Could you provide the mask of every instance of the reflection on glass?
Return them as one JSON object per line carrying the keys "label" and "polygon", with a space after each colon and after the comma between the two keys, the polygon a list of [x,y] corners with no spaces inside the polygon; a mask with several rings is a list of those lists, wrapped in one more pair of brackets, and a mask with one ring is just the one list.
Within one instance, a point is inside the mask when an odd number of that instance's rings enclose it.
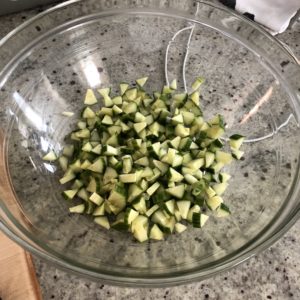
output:
{"label": "reflection on glass", "polygon": [[18,92],[14,92],[13,95],[13,97],[16,103],[22,111],[30,123],[40,131],[42,131],[46,132],[47,127],[43,122],[42,118],[38,115],[39,114],[32,109],[32,108],[26,101]]}
{"label": "reflection on glass", "polygon": [[243,124],[248,121],[249,118],[258,112],[259,108],[271,98],[273,91],[273,86],[270,86],[269,88],[263,96],[259,99],[258,100],[254,107],[252,108],[248,114],[244,115],[244,116],[240,122],[240,124]]}
{"label": "reflection on glass", "polygon": [[49,148],[49,142],[42,137],[40,137],[41,147],[44,152],[47,152]]}
{"label": "reflection on glass", "polygon": [[54,173],[56,169],[55,166],[52,165],[48,163],[43,163],[45,168],[52,173]]}
{"label": "reflection on glass", "polygon": [[90,87],[93,88],[100,85],[101,81],[99,72],[98,71],[97,67],[93,61],[88,61],[83,64],[83,70]]}

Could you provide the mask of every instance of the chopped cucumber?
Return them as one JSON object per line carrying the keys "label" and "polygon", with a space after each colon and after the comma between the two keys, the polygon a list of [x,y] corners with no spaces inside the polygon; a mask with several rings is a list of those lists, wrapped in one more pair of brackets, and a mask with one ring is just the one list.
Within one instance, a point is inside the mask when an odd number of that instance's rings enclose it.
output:
{"label": "chopped cucumber", "polygon": [[122,97],[121,96],[117,96],[117,97],[112,98],[112,101],[114,105],[112,109],[114,110],[114,107],[118,105],[122,105],[123,101]]}
{"label": "chopped cucumber", "polygon": [[113,134],[111,137],[106,140],[106,144],[111,146],[115,147],[119,146],[118,138],[117,135]]}
{"label": "chopped cucumber", "polygon": [[176,186],[175,182],[170,182],[169,180],[168,185],[169,186],[167,187],[172,188]]}
{"label": "chopped cucumber", "polygon": [[176,208],[178,207],[175,207],[174,214],[175,218],[177,222],[181,221],[182,218],[180,213],[178,209]]}
{"label": "chopped cucumber", "polygon": [[110,229],[110,225],[107,217],[105,216],[99,216],[101,217],[96,217],[94,218],[94,222],[103,227],[107,229]]}
{"label": "chopped cucumber", "polygon": [[150,196],[154,194],[159,187],[161,185],[157,182],[152,185],[152,186],[147,189],[147,194]]}
{"label": "chopped cucumber", "polygon": [[65,111],[61,113],[63,114],[62,115],[67,117],[71,117],[75,114],[73,112]]}
{"label": "chopped cucumber", "polygon": [[58,160],[61,168],[64,172],[67,171],[68,167],[68,158],[62,155],[63,156],[60,156]]}
{"label": "chopped cucumber", "polygon": [[70,172],[67,171],[63,177],[59,180],[61,184],[64,184],[71,181],[72,180],[76,178],[75,174],[72,171]]}
{"label": "chopped cucumber", "polygon": [[144,78],[137,79],[136,82],[138,86],[143,87],[147,81],[148,79],[148,77],[142,77]]}
{"label": "chopped cucumber", "polygon": [[192,157],[190,153],[185,153],[183,156],[182,164],[185,165],[191,161],[192,161]]}
{"label": "chopped cucumber", "polygon": [[189,151],[191,148],[191,144],[192,146],[193,140],[189,137],[185,137],[187,138],[183,138],[180,143],[179,147],[181,151]]}
{"label": "chopped cucumber", "polygon": [[184,177],[186,182],[190,184],[193,184],[197,182],[198,180],[197,178],[190,174],[185,174]]}
{"label": "chopped cucumber", "polygon": [[166,202],[165,203],[163,207],[164,209],[167,213],[167,214],[172,216],[173,214],[174,216],[175,206],[175,202],[174,200],[170,200]]}
{"label": "chopped cucumber", "polygon": [[76,161],[71,164],[70,163],[69,169],[75,173],[79,172],[81,169],[81,164],[79,159],[76,160]]}
{"label": "chopped cucumber", "polygon": [[224,167],[224,163],[222,162],[214,162],[216,163],[212,163],[214,164],[208,168],[207,167],[207,172],[214,174],[216,174],[220,172],[220,170]]}
{"label": "chopped cucumber", "polygon": [[75,136],[80,139],[88,139],[90,136],[90,130],[86,128],[81,130],[80,130],[75,133]]}
{"label": "chopped cucumber", "polygon": [[162,91],[162,95],[172,94],[171,93],[173,92],[171,88],[168,86],[164,86]]}
{"label": "chopped cucumber", "polygon": [[90,142],[88,142],[82,147],[82,151],[89,152],[91,152],[93,148]]}
{"label": "chopped cucumber", "polygon": [[71,190],[67,190],[63,192],[63,194],[64,198],[68,200],[72,200],[75,196],[76,195],[78,190],[77,189],[73,189]]}
{"label": "chopped cucumber", "polygon": [[133,126],[133,127],[137,133],[137,134],[141,133],[141,131],[147,127],[147,122],[138,122],[140,123],[135,123]]}
{"label": "chopped cucumber", "polygon": [[206,152],[205,155],[205,166],[206,168],[210,167],[213,163],[215,159],[215,154],[210,152]]}
{"label": "chopped cucumber", "polygon": [[193,227],[200,228],[202,228],[207,221],[209,217],[209,216],[206,215],[201,213],[195,212],[194,212],[192,216],[192,221]]}
{"label": "chopped cucumber", "polygon": [[124,219],[124,215],[125,214],[121,213],[117,216],[117,220],[111,224],[111,228],[115,229],[119,231],[128,231],[129,227],[130,226],[126,223],[125,223]]}
{"label": "chopped cucumber", "polygon": [[119,153],[118,149],[109,145],[105,145],[104,147],[103,145],[103,154],[107,156],[115,156],[119,154]]}
{"label": "chopped cucumber", "polygon": [[219,217],[225,217],[229,216],[231,212],[230,211],[228,207],[223,203],[222,202],[218,208],[217,208],[216,212],[216,216]]}
{"label": "chopped cucumber", "polygon": [[185,191],[185,185],[183,184],[170,188],[166,189],[166,192],[175,197],[179,199],[182,199],[183,196]]}
{"label": "chopped cucumber", "polygon": [[171,146],[175,149],[178,149],[181,141],[181,138],[178,136],[174,138],[174,139],[170,141]]}
{"label": "chopped cucumber", "polygon": [[107,107],[111,107],[115,104],[114,103],[110,97],[109,96],[105,96],[103,97],[104,105]]}
{"label": "chopped cucumber", "polygon": [[200,159],[193,160],[185,164],[184,165],[189,168],[196,171],[197,170],[201,168],[204,164],[205,163],[203,158],[198,158]]}
{"label": "chopped cucumber", "polygon": [[132,223],[131,230],[134,236],[139,242],[143,242],[147,240],[148,240],[148,224],[149,226],[148,218],[140,215],[134,219]]}
{"label": "chopped cucumber", "polygon": [[177,80],[175,79],[173,79],[170,85],[170,87],[172,90],[176,90],[177,88]]}
{"label": "chopped cucumber", "polygon": [[84,102],[85,105],[92,105],[97,103],[98,102],[92,89],[88,89],[86,93],[85,99]]}
{"label": "chopped cucumber", "polygon": [[184,120],[182,114],[179,114],[177,115],[172,118],[172,122],[175,124],[183,124],[184,122]]}
{"label": "chopped cucumber", "polygon": [[137,90],[138,92],[137,88],[131,88],[127,90],[126,89],[125,96],[126,96],[128,100],[133,101],[137,98]]}
{"label": "chopped cucumber", "polygon": [[141,196],[136,202],[135,200],[132,206],[141,214],[145,214],[147,211],[146,205],[146,201],[144,196]]}
{"label": "chopped cucumber", "polygon": [[220,206],[223,201],[223,199],[219,196],[215,196],[208,198],[206,201],[207,206],[212,210],[215,210]]}
{"label": "chopped cucumber", "polygon": [[80,213],[78,214],[84,213],[85,209],[85,205],[83,204],[79,204],[81,205],[77,205],[69,208],[69,212],[72,213]]}
{"label": "chopped cucumber", "polygon": [[113,109],[111,108],[106,107],[102,107],[100,111],[99,110],[99,115],[102,116],[108,115],[109,116],[113,117]]}
{"label": "chopped cucumber", "polygon": [[129,84],[125,83],[120,83],[120,92],[121,96],[125,93],[129,86]]}
{"label": "chopped cucumber", "polygon": [[92,119],[96,117],[96,115],[94,111],[89,107],[86,107],[83,112],[82,115],[83,118],[86,119]]}
{"label": "chopped cucumber", "polygon": [[106,97],[110,95],[111,88],[101,88],[103,89],[98,89],[99,94],[103,97]]}
{"label": "chopped cucumber", "polygon": [[52,150],[43,157],[43,160],[48,161],[53,161],[57,160],[57,156],[53,150]]}
{"label": "chopped cucumber", "polygon": [[185,125],[179,124],[175,127],[175,134],[180,137],[186,137],[190,135],[190,128],[183,126]]}
{"label": "chopped cucumber", "polygon": [[104,216],[105,214],[105,203],[104,203],[100,206],[96,207],[93,213],[93,216]]}
{"label": "chopped cucumber", "polygon": [[[214,211],[217,218],[231,214],[229,208],[224,204],[221,196],[228,186],[229,175],[220,170],[233,161],[241,159],[244,152],[240,150],[244,137],[238,134],[231,135],[228,141],[230,152],[225,151],[225,144],[220,140],[224,133],[226,124],[222,116],[218,114],[208,121],[204,119],[200,106],[200,96],[199,89],[204,80],[199,76],[192,85],[192,93],[173,93],[177,88],[177,81],[173,80],[170,85],[163,86],[162,92],[154,92],[152,97],[143,88],[148,78],[143,77],[136,80],[136,87],[124,82],[120,84],[120,92],[112,96],[112,90],[108,87],[97,90],[102,97],[103,108],[92,108],[98,101],[92,89],[87,90],[84,100],[85,106],[76,125],[76,130],[69,134],[71,144],[63,148],[62,155],[58,156],[52,151],[42,158],[47,161],[57,160],[65,175],[59,180],[61,184],[70,184],[62,194],[68,200],[77,199],[83,203],[70,208],[70,212],[90,214],[94,216],[94,221],[103,228],[130,231],[138,241],[142,242],[148,239],[162,240],[166,234],[183,232],[187,227],[179,222],[186,219],[196,227],[203,227],[208,218],[199,210],[207,208]],[[70,116],[74,115],[64,111],[63,115]]]}
{"label": "chopped cucumber", "polygon": [[218,125],[212,125],[212,126],[208,128],[206,132],[207,132],[207,136],[212,139],[217,139],[221,137],[224,133],[224,129]]}
{"label": "chopped cucumber", "polygon": [[76,178],[71,188],[74,189],[78,189],[82,187],[84,185],[82,181],[77,179]]}
{"label": "chopped cucumber", "polygon": [[225,183],[228,182],[231,177],[229,174],[225,173],[220,173],[219,175],[219,179],[221,183]]}
{"label": "chopped cucumber", "polygon": [[98,206],[100,206],[104,201],[104,199],[99,195],[95,192],[89,197],[89,200],[96,204]]}
{"label": "chopped cucumber", "polygon": [[175,170],[176,169],[170,168],[169,169],[169,181],[174,182],[181,182],[184,178],[184,176],[180,173]]}
{"label": "chopped cucumber", "polygon": [[128,208],[125,213],[124,218],[124,222],[129,225],[138,217],[139,213],[133,209],[132,208]]}
{"label": "chopped cucumber", "polygon": [[88,169],[91,165],[91,162],[89,160],[85,160],[80,166],[80,168],[84,170]]}
{"label": "chopped cucumber", "polygon": [[203,178],[203,174],[201,170],[200,169],[195,171],[193,169],[194,177],[196,177],[198,179],[202,179]]}
{"label": "chopped cucumber", "polygon": [[166,226],[168,221],[168,217],[166,216],[162,210],[157,210],[152,216],[151,221],[152,219],[152,222],[162,226]]}
{"label": "chopped cucumber", "polygon": [[176,204],[182,218],[183,219],[187,219],[188,214],[191,204],[191,202],[189,201],[184,200],[180,201],[177,201]]}
{"label": "chopped cucumber", "polygon": [[143,193],[143,189],[137,185],[135,184],[131,184],[129,187],[128,192],[128,196],[127,201],[130,203],[131,202]]}
{"label": "chopped cucumber", "polygon": [[136,173],[132,173],[128,174],[123,174],[119,175],[119,178],[121,182],[126,183],[134,183],[138,180],[137,179]]}
{"label": "chopped cucumber", "polygon": [[182,106],[184,104],[188,97],[188,94],[186,93],[181,93],[179,94],[175,94],[173,97],[176,106]]}
{"label": "chopped cucumber", "polygon": [[146,211],[146,216],[149,217],[156,211],[159,209],[159,206],[156,204],[154,205],[149,209]]}
{"label": "chopped cucumber", "polygon": [[85,188],[82,188],[78,191],[77,196],[86,201],[90,200],[89,199],[89,195],[86,190]]}
{"label": "chopped cucumber", "polygon": [[181,233],[187,229],[187,226],[184,225],[180,223],[176,223],[175,226],[175,230],[177,233]]}
{"label": "chopped cucumber", "polygon": [[195,115],[191,112],[186,111],[182,111],[181,113],[183,117],[184,123],[186,126],[190,126],[194,121],[195,119]]}
{"label": "chopped cucumber", "polygon": [[199,88],[203,83],[205,80],[203,77],[199,77],[193,82],[192,87],[192,89],[195,90],[199,89]]}
{"label": "chopped cucumber", "polygon": [[169,234],[173,232],[175,225],[176,221],[174,217],[169,217],[171,218],[168,218],[166,223],[163,227],[162,225],[161,227],[164,233],[165,232]]}
{"label": "chopped cucumber", "polygon": [[88,215],[93,213],[95,208],[95,204],[89,201],[87,201],[86,206],[85,213],[88,214]]}
{"label": "chopped cucumber", "polygon": [[211,187],[209,187],[211,186],[207,187],[205,191],[208,197],[210,198],[216,195],[216,194],[215,190]]}
{"label": "chopped cucumber", "polygon": [[87,123],[84,121],[80,121],[77,123],[77,127],[80,129],[85,129],[87,127]]}
{"label": "chopped cucumber", "polygon": [[150,230],[150,232],[149,236],[151,239],[158,240],[162,240],[164,239],[164,235],[162,231],[160,229],[155,223]]}
{"label": "chopped cucumber", "polygon": [[103,123],[101,124],[109,125],[113,125],[113,121],[111,117],[109,115],[105,115],[101,122]]}
{"label": "chopped cucumber", "polygon": [[96,173],[103,173],[105,165],[104,159],[100,157],[101,158],[96,159],[87,169],[92,171]]}
{"label": "chopped cucumber", "polygon": [[243,155],[244,155],[244,152],[236,149],[232,149],[232,157],[238,160],[240,160]]}
{"label": "chopped cucumber", "polygon": [[178,151],[176,149],[170,148],[169,148],[166,155],[161,159],[162,161],[162,162],[172,165],[176,155]]}
{"label": "chopped cucumber", "polygon": [[140,182],[140,186],[143,191],[145,191],[149,186],[148,181],[144,179]]}
{"label": "chopped cucumber", "polygon": [[164,175],[168,170],[169,169],[168,165],[158,160],[153,160],[153,163],[155,167],[159,169],[162,175]]}
{"label": "chopped cucumber", "polygon": [[144,169],[141,176],[144,177],[146,177],[151,178],[154,174],[152,169],[148,167],[144,168]]}
{"label": "chopped cucumber", "polygon": [[98,185],[96,180],[95,177],[91,176],[90,179],[89,183],[86,189],[88,191],[92,193],[96,193],[97,191]]}
{"label": "chopped cucumber", "polygon": [[213,188],[217,195],[221,196],[224,193],[228,186],[228,183],[226,182],[221,182],[223,183],[218,183],[213,185]]}
{"label": "chopped cucumber", "polygon": [[123,173],[127,174],[131,172],[132,168],[132,157],[129,155],[125,155],[127,156],[123,156],[122,159]]}
{"label": "chopped cucumber", "polygon": [[190,208],[187,216],[187,220],[190,222],[192,222],[193,218],[193,214],[195,213],[199,213],[201,209],[199,205],[195,204],[197,205],[195,205],[191,208]]}
{"label": "chopped cucumber", "polygon": [[200,104],[200,95],[198,91],[194,91],[189,97],[189,99],[191,99],[194,103],[195,105],[199,106]]}
{"label": "chopped cucumber", "polygon": [[239,150],[244,140],[244,136],[242,136],[238,134],[233,134],[235,135],[230,136],[229,141],[230,147],[235,150]]}
{"label": "chopped cucumber", "polygon": [[216,154],[216,161],[225,164],[223,165],[230,164],[232,160],[232,157],[230,153],[228,153],[221,151],[217,151]]}
{"label": "chopped cucumber", "polygon": [[[136,123],[145,121],[146,119],[146,118],[142,113],[138,112],[135,114],[135,118],[134,120]],[[148,124],[146,121],[147,125],[148,125]]]}
{"label": "chopped cucumber", "polygon": [[62,155],[63,155],[69,158],[71,158],[73,156],[74,150],[74,145],[67,145],[63,148]]}
{"label": "chopped cucumber", "polygon": [[145,166],[145,167],[149,166],[150,163],[148,157],[142,157],[142,158],[135,160],[135,161],[134,163],[138,165]]}
{"label": "chopped cucumber", "polygon": [[160,177],[161,173],[159,170],[160,169],[154,168],[153,171],[153,176],[145,178],[148,180],[148,181],[152,183]]}
{"label": "chopped cucumber", "polygon": [[126,197],[123,192],[116,188],[115,189],[111,191],[109,197],[107,201],[110,208],[112,212],[116,215],[124,209],[126,205]]}

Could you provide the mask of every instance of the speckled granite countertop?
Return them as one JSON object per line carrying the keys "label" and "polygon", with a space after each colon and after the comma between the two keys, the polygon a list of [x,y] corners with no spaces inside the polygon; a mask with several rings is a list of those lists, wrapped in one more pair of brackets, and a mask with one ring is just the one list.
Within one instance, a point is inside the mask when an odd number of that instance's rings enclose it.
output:
{"label": "speckled granite countertop", "polygon": [[[197,283],[170,288],[150,289],[119,288],[89,281],[66,273],[51,266],[47,263],[35,257],[34,262],[36,267],[36,271],[44,299],[119,299],[129,299],[133,300],[150,299],[252,299],[300,299],[300,221],[294,225],[294,226],[288,233],[269,249],[230,271],[221,274],[213,278]],[[37,14],[42,9],[37,9],[21,13],[0,17],[0,38],[27,19]],[[291,47],[297,57],[300,57],[300,18],[291,28],[284,33],[279,35],[279,39]]]}

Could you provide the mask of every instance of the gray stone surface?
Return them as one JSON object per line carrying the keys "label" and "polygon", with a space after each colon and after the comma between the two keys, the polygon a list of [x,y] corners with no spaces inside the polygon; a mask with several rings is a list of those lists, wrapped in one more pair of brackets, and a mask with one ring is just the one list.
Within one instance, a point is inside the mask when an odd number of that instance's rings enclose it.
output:
{"label": "gray stone surface", "polygon": [[[71,275],[60,270],[37,258],[34,258],[37,274],[44,299],[161,299],[281,299],[300,299],[300,221],[294,225],[294,226],[288,233],[269,249],[228,272],[225,272],[213,278],[197,283],[170,288],[152,289],[147,288],[143,289],[125,288],[114,287],[97,283]],[[0,18],[0,38],[24,21],[33,16],[41,10],[37,9]],[[294,52],[299,59],[300,55],[300,19],[288,30],[279,36],[279,39],[288,45]]]}

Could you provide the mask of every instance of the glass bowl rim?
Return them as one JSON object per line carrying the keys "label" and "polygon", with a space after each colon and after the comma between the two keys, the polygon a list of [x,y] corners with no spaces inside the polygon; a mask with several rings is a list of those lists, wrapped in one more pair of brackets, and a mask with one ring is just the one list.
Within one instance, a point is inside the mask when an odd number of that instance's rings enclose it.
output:
{"label": "glass bowl rim", "polygon": [[[227,260],[217,266],[213,269],[209,269],[187,272],[181,273],[174,273],[168,277],[164,276],[150,277],[125,277],[96,272],[80,266],[52,255],[46,252],[45,249],[40,250],[27,241],[14,231],[0,215],[0,229],[11,239],[21,246],[35,255],[69,271],[76,274],[80,274],[95,280],[100,280],[107,283],[125,286],[137,286],[135,287],[155,286],[160,287],[181,284],[207,278],[229,269],[239,264],[269,247],[274,243],[285,233],[289,230],[300,217],[300,209],[296,209],[291,218],[274,234],[261,242],[253,248],[249,247],[240,255],[230,253],[229,258],[226,255]],[[241,15],[219,4],[200,0],[202,1],[196,1],[218,10],[222,10],[246,23],[251,27],[255,29],[260,33],[266,36],[274,43],[283,50],[288,57],[298,65],[298,61],[294,54],[278,40],[260,26]],[[82,2],[84,0],[70,0],[54,6],[40,13],[26,21],[17,27],[0,40],[0,48],[18,33],[39,19],[55,11],[76,3]],[[14,218],[0,198],[0,208],[11,222]],[[31,241],[35,241],[25,233],[23,228],[18,228]],[[259,235],[242,247],[242,248],[259,238]],[[110,11],[118,12],[117,8]],[[18,222],[13,222],[14,226]],[[267,229],[271,223],[266,226]],[[145,8],[140,9],[145,11]]]}

